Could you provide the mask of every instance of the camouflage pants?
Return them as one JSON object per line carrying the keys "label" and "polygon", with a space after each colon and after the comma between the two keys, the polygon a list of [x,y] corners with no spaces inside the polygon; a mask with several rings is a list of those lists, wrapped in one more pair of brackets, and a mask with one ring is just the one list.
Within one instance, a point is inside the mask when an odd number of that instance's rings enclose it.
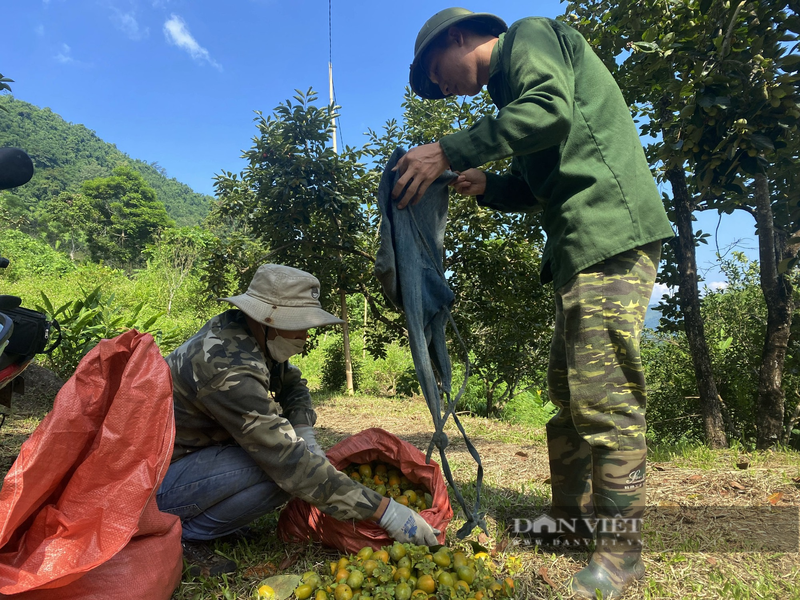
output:
{"label": "camouflage pants", "polygon": [[622,253],[582,271],[556,292],[556,314],[554,338],[551,345],[548,373],[549,398],[559,410],[548,424],[553,427],[573,429],[593,447],[611,450],[642,450],[646,448],[645,431],[646,390],[639,346],[647,307],[654,283],[661,250],[661,242],[655,242]]}

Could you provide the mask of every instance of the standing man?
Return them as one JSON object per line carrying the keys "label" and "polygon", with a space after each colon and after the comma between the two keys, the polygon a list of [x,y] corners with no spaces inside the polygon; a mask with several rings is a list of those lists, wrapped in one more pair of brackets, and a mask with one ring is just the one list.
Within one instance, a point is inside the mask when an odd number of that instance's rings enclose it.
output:
{"label": "standing man", "polygon": [[[578,597],[594,598],[598,588],[605,598],[620,595],[628,584],[643,577],[640,525],[645,503],[645,385],[639,351],[639,340],[660,257],[661,242],[673,235],[627,106],[613,78],[579,33],[558,21],[542,18],[525,18],[509,26],[494,15],[450,7],[426,21],[417,38],[410,76],[411,88],[422,98],[435,99],[453,95],[477,95],[485,85],[499,111],[468,128],[411,150],[398,163],[399,178],[393,192],[400,208],[418,202],[430,184],[449,167],[460,174],[452,184],[459,193],[476,196],[480,206],[506,211],[543,211],[542,223],[547,237],[541,274],[543,283],[552,281],[556,291],[556,318],[548,371],[549,396],[559,410],[547,426],[554,518],[628,519],[627,531],[599,531],[590,563],[572,578],[571,589]],[[475,168],[487,162],[512,157],[510,173],[488,174]]]}
{"label": "standing man", "polygon": [[184,555],[195,571],[213,575],[235,570],[236,564],[213,553],[205,542],[234,533],[259,517],[280,507],[292,496],[299,497],[339,520],[374,520],[396,541],[436,545],[436,531],[414,511],[361,485],[333,467],[316,441],[313,426],[316,420],[308,388],[299,370],[288,362],[290,357],[302,352],[309,329],[343,322],[320,308],[320,281],[306,272],[286,266],[266,264],[259,267],[245,294],[223,299],[236,307],[212,318],[201,330],[166,358],[172,372],[176,434],[172,463],[156,496],[159,509],[181,517]]}

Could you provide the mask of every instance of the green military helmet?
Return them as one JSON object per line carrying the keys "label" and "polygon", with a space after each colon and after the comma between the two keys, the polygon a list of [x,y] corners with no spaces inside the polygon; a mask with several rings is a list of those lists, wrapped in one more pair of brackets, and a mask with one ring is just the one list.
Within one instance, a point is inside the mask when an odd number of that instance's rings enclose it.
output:
{"label": "green military helmet", "polygon": [[422,98],[429,99],[439,99],[445,97],[438,86],[431,81],[422,65],[422,59],[426,51],[434,41],[450,27],[461,22],[468,20],[485,24],[487,33],[498,36],[508,30],[505,22],[497,16],[487,13],[476,13],[463,8],[454,7],[440,11],[425,22],[416,39],[414,59],[410,67],[410,84],[413,91]]}

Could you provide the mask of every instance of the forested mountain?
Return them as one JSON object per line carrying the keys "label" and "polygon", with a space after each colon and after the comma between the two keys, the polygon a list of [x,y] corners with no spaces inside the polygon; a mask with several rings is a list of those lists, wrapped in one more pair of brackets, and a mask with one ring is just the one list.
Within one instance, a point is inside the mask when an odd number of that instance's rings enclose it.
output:
{"label": "forested mountain", "polygon": [[82,183],[97,177],[108,177],[116,166],[125,162],[142,175],[148,185],[154,189],[158,200],[165,205],[168,215],[180,226],[197,225],[208,213],[211,196],[196,193],[186,185],[166,176],[165,171],[155,163],[149,164],[141,160],[131,158],[111,144],[104,141],[84,125],[69,123],[48,108],[43,109],[16,99],[10,95],[2,95],[0,103],[7,111],[0,110],[0,147],[17,146],[28,152],[35,164],[35,175],[31,182],[15,190],[14,194],[29,209],[34,209],[63,191],[78,192]]}

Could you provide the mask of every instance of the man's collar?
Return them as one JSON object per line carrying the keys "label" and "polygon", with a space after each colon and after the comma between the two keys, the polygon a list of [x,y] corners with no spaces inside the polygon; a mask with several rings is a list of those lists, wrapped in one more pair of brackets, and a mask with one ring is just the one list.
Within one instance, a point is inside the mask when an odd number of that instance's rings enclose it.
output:
{"label": "man's collar", "polygon": [[490,60],[489,75],[490,79],[500,72],[501,68],[500,59],[500,54],[506,33],[502,33],[498,36],[498,40],[493,47]]}

